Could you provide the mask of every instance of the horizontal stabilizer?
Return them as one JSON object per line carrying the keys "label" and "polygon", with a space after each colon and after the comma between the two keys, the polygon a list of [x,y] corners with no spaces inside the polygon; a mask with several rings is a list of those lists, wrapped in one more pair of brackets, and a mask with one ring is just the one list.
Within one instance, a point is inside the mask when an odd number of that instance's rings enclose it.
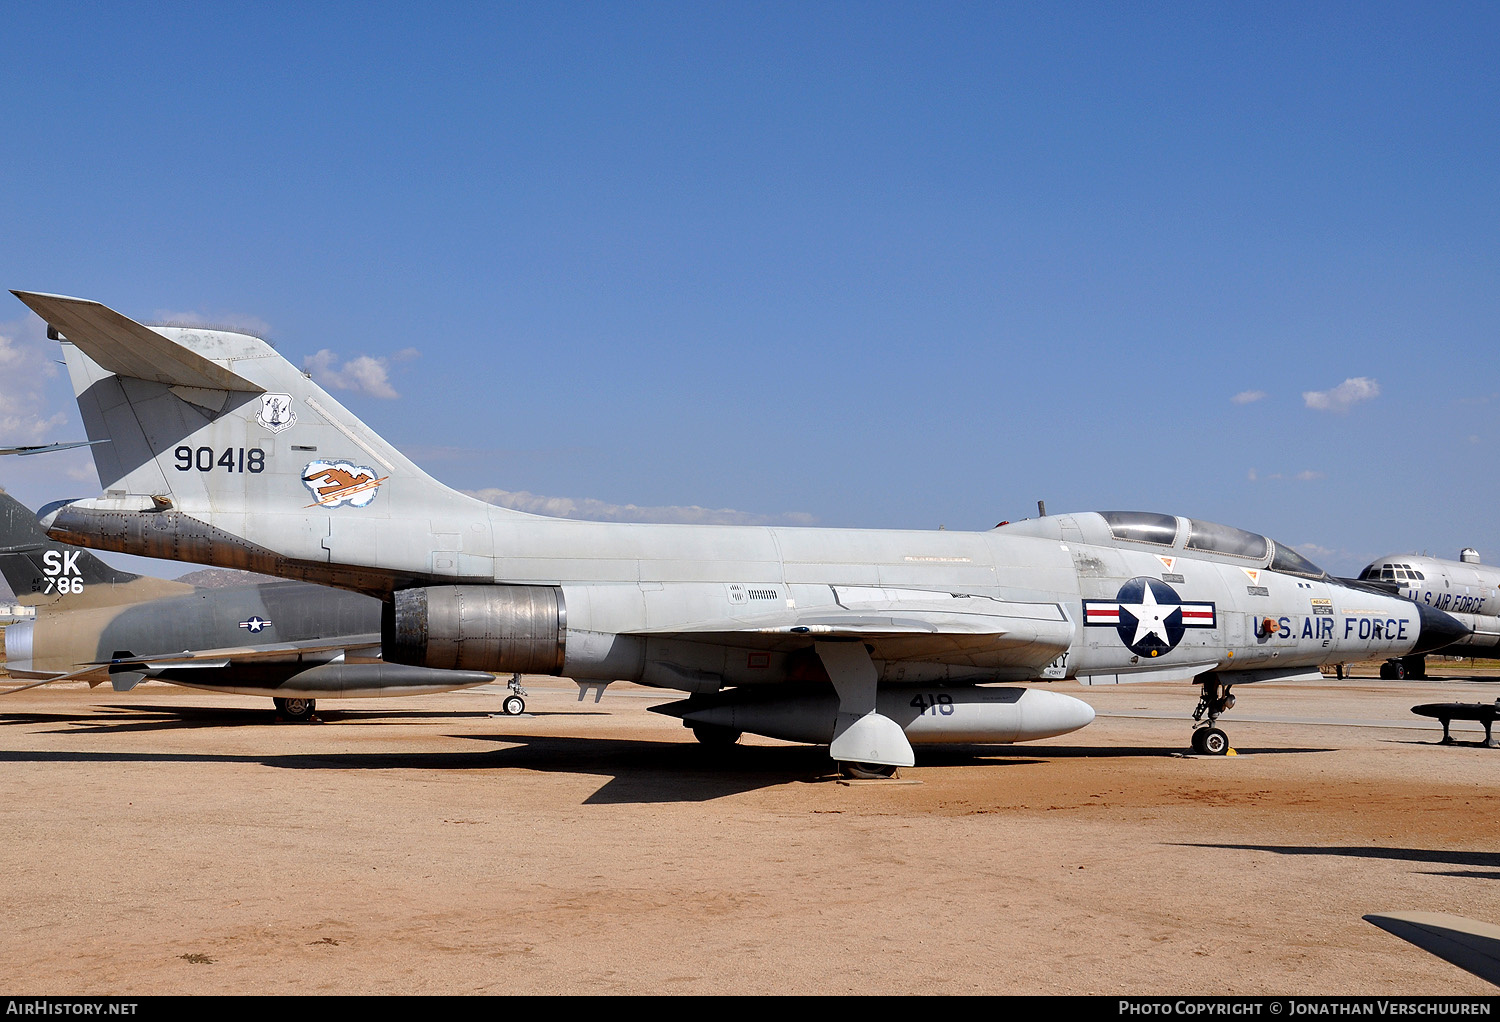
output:
{"label": "horizontal stabilizer", "polygon": [[33,445],[9,447],[0,447],[0,455],[13,455],[28,456],[95,445],[109,442],[109,438],[96,440],[88,441],[60,442],[42,445]]}
{"label": "horizontal stabilizer", "polygon": [[263,392],[263,388],[135,321],[97,302],[62,296],[18,291],[12,291],[18,298],[101,367],[118,376],[215,391]]}

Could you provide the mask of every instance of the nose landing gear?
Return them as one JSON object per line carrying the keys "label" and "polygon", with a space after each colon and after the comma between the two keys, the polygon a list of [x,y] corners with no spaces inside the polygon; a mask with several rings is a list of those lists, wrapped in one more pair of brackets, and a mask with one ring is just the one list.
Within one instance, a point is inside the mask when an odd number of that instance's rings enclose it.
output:
{"label": "nose landing gear", "polygon": [[[1235,698],[1230,691],[1230,684],[1223,683],[1211,673],[1202,678],[1200,682],[1201,692],[1200,699],[1193,715],[1195,726],[1191,741],[1193,751],[1200,754],[1218,756],[1226,755],[1231,751],[1227,734],[1217,727],[1218,717],[1235,705]],[[1202,721],[1206,712],[1207,723],[1203,727],[1196,723]]]}

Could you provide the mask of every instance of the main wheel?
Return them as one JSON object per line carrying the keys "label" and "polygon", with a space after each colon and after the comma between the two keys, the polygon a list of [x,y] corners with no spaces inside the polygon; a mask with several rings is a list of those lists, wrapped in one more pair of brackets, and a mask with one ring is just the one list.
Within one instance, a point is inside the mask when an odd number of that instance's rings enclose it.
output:
{"label": "main wheel", "polygon": [[1229,743],[1226,733],[1216,728],[1207,728],[1199,732],[1202,736],[1201,743],[1203,753],[1208,755],[1219,756],[1227,754]]}
{"label": "main wheel", "polygon": [[1192,732],[1191,741],[1191,746],[1193,751],[1200,754],[1204,753],[1203,740],[1206,729],[1196,729]]}
{"label": "main wheel", "polygon": [[525,712],[525,703],[523,699],[516,695],[510,695],[503,700],[502,707],[503,711],[506,715],[517,716]]}
{"label": "main wheel", "polygon": [[850,779],[892,779],[899,776],[898,768],[892,765],[852,762],[841,762],[839,766],[843,776]]}
{"label": "main wheel", "polygon": [[738,744],[743,732],[720,726],[704,724],[700,724],[692,727],[693,734],[700,744],[713,748],[727,748]]}
{"label": "main wheel", "polygon": [[306,721],[314,715],[315,707],[315,699],[273,698],[273,702],[277,710],[285,719],[293,721]]}

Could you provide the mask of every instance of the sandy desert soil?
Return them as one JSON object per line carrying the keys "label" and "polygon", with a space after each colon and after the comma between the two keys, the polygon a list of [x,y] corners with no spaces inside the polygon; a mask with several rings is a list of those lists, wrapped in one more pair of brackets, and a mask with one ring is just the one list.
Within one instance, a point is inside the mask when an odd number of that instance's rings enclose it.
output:
{"label": "sandy desert soil", "polygon": [[1474,725],[1455,725],[1464,744],[1441,748],[1436,724],[1409,713],[1421,701],[1492,701],[1500,692],[1495,679],[1385,682],[1370,679],[1246,687],[1226,723],[1238,756],[1183,757],[1196,690],[1186,684],[1056,689],[1092,702],[1101,716],[1077,734],[1016,747],[923,749],[899,782],[838,783],[823,750],[752,738],[726,756],[698,746],[677,720],[646,712],[663,694],[617,684],[595,705],[564,680],[529,679],[529,715],[497,717],[503,686],[412,699],[327,701],[319,724],[275,724],[268,700],[208,695],[149,682],[127,695],[67,682],[6,697],[0,704],[0,824],[8,865],[0,896],[0,951],[6,995],[481,993],[1307,994],[1494,995],[1498,989],[1363,922],[1365,912],[1431,910],[1500,922],[1500,749],[1479,748]]}

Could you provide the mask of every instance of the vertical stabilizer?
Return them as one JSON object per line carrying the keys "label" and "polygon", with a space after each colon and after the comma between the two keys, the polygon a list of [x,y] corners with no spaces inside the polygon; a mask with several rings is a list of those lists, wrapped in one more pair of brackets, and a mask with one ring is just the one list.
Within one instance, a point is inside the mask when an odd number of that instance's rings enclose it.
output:
{"label": "vertical stabilizer", "polygon": [[111,567],[85,549],[50,540],[31,511],[0,488],[0,572],[22,605],[66,609],[141,600],[148,589],[155,595],[191,591],[191,585],[140,576]]}
{"label": "vertical stabilizer", "polygon": [[[317,581],[377,594],[432,576],[493,580],[493,517],[520,514],[492,507],[432,479],[260,338],[232,331],[141,325],[97,303],[26,292],[14,293],[57,330],[89,439],[112,441],[93,448],[103,492],[99,498],[68,504],[44,518],[50,536],[81,545]],[[379,569],[344,566],[379,563]]]}

